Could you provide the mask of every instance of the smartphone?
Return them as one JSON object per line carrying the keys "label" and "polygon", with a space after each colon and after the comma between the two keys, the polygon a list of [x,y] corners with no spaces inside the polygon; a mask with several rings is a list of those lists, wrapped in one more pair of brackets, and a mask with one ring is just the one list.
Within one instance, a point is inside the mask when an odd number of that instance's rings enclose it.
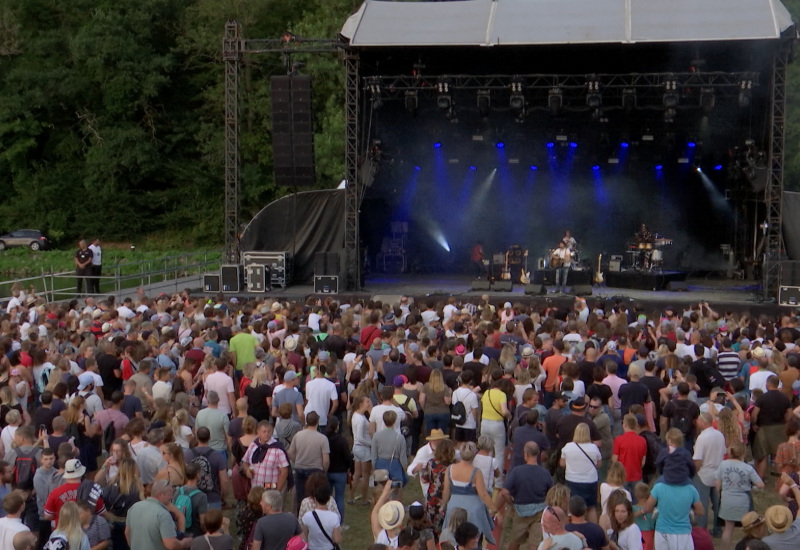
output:
{"label": "smartphone", "polygon": [[39,426],[39,432],[45,431],[46,433],[46,426],[42,424],[42,425]]}

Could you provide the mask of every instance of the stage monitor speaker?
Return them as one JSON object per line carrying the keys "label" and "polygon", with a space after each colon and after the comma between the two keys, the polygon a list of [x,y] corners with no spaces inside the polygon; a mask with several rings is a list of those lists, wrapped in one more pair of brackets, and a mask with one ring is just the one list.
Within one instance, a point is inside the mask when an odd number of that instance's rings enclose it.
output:
{"label": "stage monitor speaker", "polygon": [[221,287],[221,278],[219,273],[212,274],[203,274],[203,290],[206,292],[219,292]]}
{"label": "stage monitor speaker", "polygon": [[513,281],[507,280],[495,280],[492,287],[492,290],[498,292],[513,292]]}
{"label": "stage monitor speaker", "polygon": [[339,276],[320,276],[314,275],[314,292],[320,294],[338,294]]}
{"label": "stage monitor speaker", "polygon": [[621,270],[621,261],[617,259],[611,259],[609,260],[608,269],[609,272],[614,272],[619,273]]}
{"label": "stage monitor speaker", "polygon": [[242,279],[242,270],[240,265],[222,265],[220,271],[222,292],[231,293],[235,293],[240,292]]}
{"label": "stage monitor speaker", "polygon": [[328,274],[327,267],[327,252],[316,252],[314,255],[314,275],[324,275]]}
{"label": "stage monitor speaker", "polygon": [[313,135],[313,115],[311,89],[311,77],[306,75],[291,76],[277,75],[270,78],[273,132],[272,137],[273,160],[276,185],[289,187],[312,186],[315,182]]}
{"label": "stage monitor speaker", "polygon": [[779,289],[779,294],[778,301],[780,305],[789,306],[796,306],[800,305],[800,287],[796,286],[781,286]]}
{"label": "stage monitor speaker", "polygon": [[573,286],[573,290],[572,294],[576,296],[591,296],[593,291],[591,285],[585,285],[579,284]]}
{"label": "stage monitor speaker", "polygon": [[669,281],[666,288],[669,291],[688,291],[688,283],[685,281]]}
{"label": "stage monitor speaker", "polygon": [[524,289],[525,294],[531,296],[546,295],[547,291],[546,287],[542,284],[529,284],[525,285]]}
{"label": "stage monitor speaker", "polygon": [[484,279],[477,279],[472,281],[471,290],[474,291],[487,291],[491,290],[491,281]]}

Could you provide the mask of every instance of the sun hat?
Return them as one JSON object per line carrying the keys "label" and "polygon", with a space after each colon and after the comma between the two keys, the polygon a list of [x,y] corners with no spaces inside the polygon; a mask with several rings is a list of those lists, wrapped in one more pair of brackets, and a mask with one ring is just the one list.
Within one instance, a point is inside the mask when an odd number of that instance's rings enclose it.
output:
{"label": "sun hat", "polygon": [[742,525],[742,529],[749,532],[761,525],[765,522],[765,518],[754,511],[750,511],[743,516],[741,521]]}
{"label": "sun hat", "polygon": [[767,509],[764,515],[765,520],[769,529],[773,533],[782,533],[788,530],[791,526],[793,522],[793,517],[789,508],[783,505],[774,505]]}
{"label": "sun hat", "polygon": [[376,469],[373,473],[374,482],[378,483],[382,483],[388,481],[389,477],[388,470],[386,469]]}
{"label": "sun hat", "polygon": [[754,358],[761,358],[765,357],[765,350],[761,347],[757,347],[753,349],[752,349],[751,353]]}
{"label": "sun hat", "polygon": [[271,311],[273,312],[277,312],[281,310],[282,308],[282,306],[280,302],[274,302],[271,306]]}
{"label": "sun hat", "polygon": [[81,477],[85,474],[86,470],[85,466],[82,465],[79,459],[71,459],[66,462],[65,466],[65,470],[63,476],[64,479],[76,479]]}
{"label": "sun hat", "polygon": [[379,510],[379,522],[381,526],[388,531],[402,526],[405,515],[405,510],[402,503],[395,500],[393,500],[383,504]]}
{"label": "sun hat", "polygon": [[522,357],[526,358],[530,357],[535,354],[534,353],[534,349],[533,348],[529,346],[525,346],[522,351]]}
{"label": "sun hat", "polygon": [[297,346],[297,339],[293,337],[287,337],[284,342],[284,346],[287,351],[295,351]]}
{"label": "sun hat", "polygon": [[436,428],[438,429],[432,429],[428,437],[426,437],[426,441],[438,441],[442,440],[449,439],[449,436],[444,434],[443,430]]}

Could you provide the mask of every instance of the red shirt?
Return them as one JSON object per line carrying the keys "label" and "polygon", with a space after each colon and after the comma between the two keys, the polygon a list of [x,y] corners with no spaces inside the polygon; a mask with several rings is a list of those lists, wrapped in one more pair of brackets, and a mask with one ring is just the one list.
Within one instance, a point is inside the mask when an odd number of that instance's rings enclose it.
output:
{"label": "red shirt", "polygon": [[634,431],[627,431],[615,439],[613,445],[613,454],[618,456],[619,462],[625,467],[626,473],[626,480],[629,482],[641,481],[643,477],[642,470],[642,459],[646,456],[647,450],[647,445],[646,440]]}
{"label": "red shirt", "polygon": [[[52,491],[48,497],[45,504],[44,511],[48,516],[54,516],[54,523],[58,523],[60,509],[67,501],[77,502],[77,494],[81,481],[79,481],[65,483]],[[95,509],[95,514],[101,514],[105,512],[105,506],[102,497],[99,497]]]}

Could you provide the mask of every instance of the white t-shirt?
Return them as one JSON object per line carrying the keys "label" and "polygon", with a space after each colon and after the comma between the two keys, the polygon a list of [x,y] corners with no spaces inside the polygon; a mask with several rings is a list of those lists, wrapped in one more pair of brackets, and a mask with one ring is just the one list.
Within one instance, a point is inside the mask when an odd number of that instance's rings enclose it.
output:
{"label": "white t-shirt", "polygon": [[188,426],[182,425],[179,429],[179,434],[175,436],[175,441],[181,448],[185,449],[189,449],[190,447],[188,436],[192,434],[192,428]]}
{"label": "white t-shirt", "polygon": [[491,495],[494,487],[495,476],[494,475],[494,471],[501,468],[501,463],[498,458],[488,455],[476,454],[473,460],[472,464],[480,470],[483,476],[485,485],[488,493]]}
{"label": "white t-shirt", "polygon": [[170,400],[172,387],[171,383],[159,380],[160,381],[155,382],[152,388],[152,395],[154,400],[160,398],[165,399],[168,403]]}
{"label": "white t-shirt", "polygon": [[601,505],[600,510],[606,510],[606,504],[608,499],[613,491],[618,490],[622,491],[626,495],[628,499],[632,501],[632,499],[629,491],[623,488],[619,487],[614,487],[605,482],[601,484],[600,489]]}
{"label": "white t-shirt", "polygon": [[721,432],[713,428],[707,428],[698,435],[695,442],[693,460],[698,461],[702,461],[702,466],[697,470],[697,474],[700,479],[706,486],[711,487],[715,486],[716,480],[716,473],[721,462],[723,461],[726,450],[725,437]]}
{"label": "white t-shirt", "polygon": [[0,433],[0,441],[1,439],[6,453],[12,448],[15,433],[18,428],[18,426],[7,425]]}
{"label": "white t-shirt", "polygon": [[135,312],[126,306],[122,305],[117,308],[117,311],[120,317],[124,319],[129,320],[135,317]]}
{"label": "white t-shirt", "polygon": [[596,463],[603,458],[597,446],[593,443],[581,443],[579,449],[579,444],[572,442],[568,442],[562,450],[562,456],[566,461],[566,480],[576,483],[594,483],[598,481],[598,474]]}
{"label": "white t-shirt", "polygon": [[444,317],[443,321],[445,322],[457,312],[459,311],[457,307],[455,305],[449,304],[443,308],[443,317]]}
{"label": "white t-shirt", "polygon": [[322,317],[317,313],[309,313],[308,320],[307,324],[310,329],[315,332],[319,332],[319,323]]}
{"label": "white t-shirt", "polygon": [[315,512],[322,526],[328,535],[333,538],[334,529],[340,526],[340,518],[337,514],[328,510],[322,510],[316,509],[303,514],[302,523],[308,531],[308,545],[309,549],[320,550],[331,550],[333,546],[321,531],[313,514]]}
{"label": "white t-shirt", "polygon": [[316,412],[319,416],[319,426],[327,426],[327,417],[331,407],[331,401],[338,399],[336,387],[334,383],[325,378],[316,378],[306,383],[305,391],[307,402],[305,409],[305,413],[306,417],[311,411]]}
{"label": "white t-shirt", "polygon": [[92,251],[93,254],[91,262],[91,265],[98,266],[102,265],[102,251],[100,246],[92,244],[87,247]]}
{"label": "white t-shirt", "polygon": [[[487,355],[483,354],[477,361],[487,366],[489,365],[490,361],[489,357]],[[473,352],[470,352],[465,355],[464,360],[465,363],[469,362],[474,360]]]}
{"label": "white t-shirt", "polygon": [[219,397],[219,403],[218,408],[222,411],[229,415],[231,414],[231,406],[227,395],[234,392],[233,380],[228,375],[223,372],[217,371],[207,377],[205,384],[206,392],[212,391],[216,391]]}
{"label": "white t-shirt", "polygon": [[464,424],[458,427],[464,429],[477,429],[477,421],[476,421],[472,411],[479,408],[477,395],[473,391],[467,388],[459,387],[452,393],[452,403],[463,402],[466,410],[466,420]]}
{"label": "white t-shirt", "polygon": [[14,537],[17,533],[25,531],[30,531],[29,527],[23,524],[21,518],[12,518],[4,517],[0,519],[0,548],[7,548],[9,549],[14,547],[13,542]]}
{"label": "white t-shirt", "polygon": [[[635,523],[618,533],[618,539],[617,544],[620,549],[629,550],[643,550],[642,535],[639,527]],[[613,534],[613,531],[609,530],[608,535]]]}
{"label": "white t-shirt", "polygon": [[[767,379],[771,376],[777,376],[772,371],[768,370],[759,370],[750,376],[749,388],[751,392],[756,389],[760,389],[766,393],[767,389],[766,385]],[[781,388],[783,384],[779,384],[779,388]]]}
{"label": "white t-shirt", "polygon": [[377,433],[385,427],[383,419],[384,413],[391,410],[395,412],[397,416],[397,419],[394,425],[394,428],[397,433],[402,435],[401,432],[401,427],[402,421],[405,417],[405,412],[399,406],[378,404],[380,405],[375,406],[370,413],[370,423],[374,421],[376,424],[376,429],[374,433]]}
{"label": "white t-shirt", "polygon": [[9,302],[7,306],[6,313],[10,313],[12,309],[17,308],[18,310],[21,306],[21,302],[20,299],[16,297],[12,297]]}

